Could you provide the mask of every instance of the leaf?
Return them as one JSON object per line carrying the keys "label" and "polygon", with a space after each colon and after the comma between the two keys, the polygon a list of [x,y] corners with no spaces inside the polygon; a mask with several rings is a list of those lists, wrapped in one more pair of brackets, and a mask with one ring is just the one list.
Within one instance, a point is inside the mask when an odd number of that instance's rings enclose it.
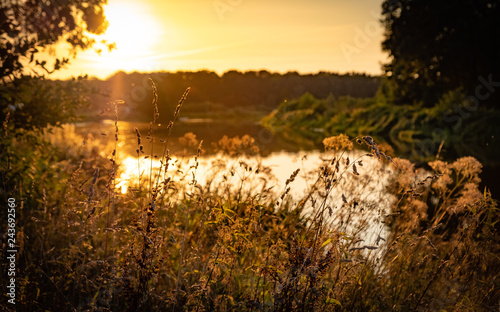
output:
{"label": "leaf", "polygon": [[337,300],[332,298],[327,298],[326,300],[326,304],[331,304],[338,305],[338,306],[342,307],[341,303]]}
{"label": "leaf", "polygon": [[233,215],[237,214],[232,210],[228,208],[224,208],[224,213],[226,216],[230,217],[232,216],[228,214],[228,212],[232,214]]}
{"label": "leaf", "polygon": [[93,297],[92,302],[96,302],[96,300],[99,294],[99,291],[97,291]]}
{"label": "leaf", "polygon": [[320,248],[321,248],[325,246],[331,242],[332,242],[332,238],[327,239],[323,244],[322,244]]}

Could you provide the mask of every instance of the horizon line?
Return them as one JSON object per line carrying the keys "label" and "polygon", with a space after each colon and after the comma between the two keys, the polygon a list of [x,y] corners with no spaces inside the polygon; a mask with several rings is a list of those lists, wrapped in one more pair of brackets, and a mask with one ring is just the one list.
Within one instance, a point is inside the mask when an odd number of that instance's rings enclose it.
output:
{"label": "horizon line", "polygon": [[301,76],[317,75],[322,74],[327,74],[343,76],[353,76],[357,75],[362,76],[362,75],[375,78],[384,76],[384,73],[376,74],[365,72],[359,72],[354,70],[350,71],[340,72],[325,70],[320,70],[313,72],[303,72],[291,69],[286,71],[272,71],[268,69],[247,69],[243,70],[239,69],[229,69],[222,72],[204,68],[206,69],[190,70],[168,70],[146,71],[135,70],[131,71],[122,70],[118,70],[111,74],[103,78],[93,75],[85,74],[64,78],[51,78],[50,75],[45,77],[51,80],[58,80],[62,81],[69,80],[79,77],[83,77],[87,76],[88,79],[107,80],[122,72],[127,75],[138,74],[168,74],[191,73],[198,73],[203,72],[214,73],[220,78],[226,74],[232,72],[242,73],[242,74],[254,72],[260,72],[264,71],[270,74],[276,74],[283,75],[296,73]]}

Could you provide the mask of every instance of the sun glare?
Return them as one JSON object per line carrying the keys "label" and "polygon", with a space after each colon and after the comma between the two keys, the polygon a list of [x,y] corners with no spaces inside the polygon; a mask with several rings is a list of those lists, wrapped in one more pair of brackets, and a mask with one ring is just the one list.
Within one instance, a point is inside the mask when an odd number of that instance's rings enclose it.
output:
{"label": "sun glare", "polygon": [[104,67],[115,70],[123,70],[127,71],[134,70],[154,70],[154,62],[155,48],[159,42],[164,32],[160,24],[148,10],[144,3],[139,2],[131,3],[119,3],[111,2],[105,8],[105,14],[109,22],[109,26],[105,34],[100,38],[116,43],[116,49],[109,53],[103,52],[99,59],[100,64]]}

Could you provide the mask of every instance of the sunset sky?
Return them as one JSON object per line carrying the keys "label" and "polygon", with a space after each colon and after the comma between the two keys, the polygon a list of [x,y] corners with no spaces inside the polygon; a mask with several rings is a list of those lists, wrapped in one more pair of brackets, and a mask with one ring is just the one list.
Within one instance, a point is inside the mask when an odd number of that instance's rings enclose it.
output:
{"label": "sunset sky", "polygon": [[350,1],[330,0],[190,0],[110,0],[105,9],[110,25],[105,35],[96,39],[104,38],[116,42],[117,48],[111,52],[103,51],[100,56],[92,50],[83,52],[66,68],[53,74],[52,78],[63,78],[84,74],[104,78],[119,70],[148,72],[153,71],[199,70],[204,69],[215,71],[219,74],[231,69],[243,71],[264,69],[275,72],[297,71],[301,73],[314,73],[320,71],[345,72],[352,71],[379,74],[382,63],[388,58],[379,48],[384,32],[380,24],[381,0],[354,0]]}

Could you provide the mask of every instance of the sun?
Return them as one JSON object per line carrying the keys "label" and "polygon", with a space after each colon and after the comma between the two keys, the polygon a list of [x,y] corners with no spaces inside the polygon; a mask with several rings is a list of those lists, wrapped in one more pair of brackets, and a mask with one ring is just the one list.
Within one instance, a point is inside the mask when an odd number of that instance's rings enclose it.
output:
{"label": "sun", "polygon": [[104,35],[99,38],[115,43],[117,48],[108,53],[103,52],[100,58],[101,65],[109,69],[130,71],[135,70],[140,70],[149,71],[154,69],[154,57],[157,52],[155,49],[160,41],[165,32],[154,15],[148,12],[148,7],[142,2],[123,2],[111,1],[104,8],[106,17],[109,22],[109,25]]}

